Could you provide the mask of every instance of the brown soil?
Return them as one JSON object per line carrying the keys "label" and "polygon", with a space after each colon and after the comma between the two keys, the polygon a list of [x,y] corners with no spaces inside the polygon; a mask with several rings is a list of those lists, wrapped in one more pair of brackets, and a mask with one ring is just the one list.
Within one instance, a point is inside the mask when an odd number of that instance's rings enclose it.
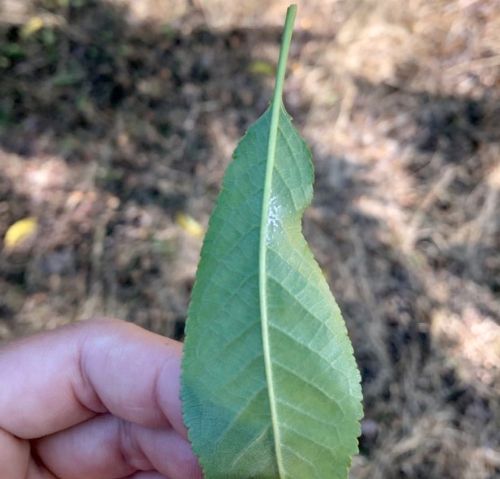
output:
{"label": "brown soil", "polygon": [[[316,168],[315,199],[304,220],[305,232],[343,310],[362,373],[365,403],[361,451],[350,474],[353,479],[425,478],[482,479],[500,477],[500,162],[500,4],[497,0],[377,1],[310,0],[300,5],[286,89],[287,106],[313,151]],[[166,335],[181,338],[201,242],[197,228],[186,226],[186,217],[205,226],[225,168],[238,139],[265,108],[269,101],[285,2],[280,0],[232,2],[206,1],[0,0],[0,238],[15,221],[32,215],[39,221],[38,233],[13,249],[0,252],[0,341],[98,315],[117,316]]]}

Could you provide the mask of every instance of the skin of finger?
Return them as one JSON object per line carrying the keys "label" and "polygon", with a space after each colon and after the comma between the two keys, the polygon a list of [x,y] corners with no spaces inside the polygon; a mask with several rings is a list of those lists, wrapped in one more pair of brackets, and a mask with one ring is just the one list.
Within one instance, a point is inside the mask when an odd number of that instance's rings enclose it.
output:
{"label": "skin of finger", "polygon": [[122,479],[169,479],[168,477],[158,473],[149,471],[150,472],[142,472],[134,474]]}
{"label": "skin of finger", "polygon": [[163,427],[170,425],[186,439],[187,431],[183,423],[180,398],[180,382],[182,351],[181,343],[147,331],[132,324],[120,322],[121,328],[113,329],[111,336],[103,335],[86,342],[82,350],[82,367],[86,376],[102,402],[107,406],[107,410],[114,415],[134,423],[149,427]]}
{"label": "skin of finger", "polygon": [[6,432],[0,429],[0,478],[16,478],[23,479],[26,477],[30,458],[30,446],[28,442],[14,437]]}
{"label": "skin of finger", "polygon": [[37,454],[46,467],[62,479],[107,479],[128,476],[141,471],[156,471],[172,479],[199,479],[201,475],[197,461],[191,450],[190,445],[172,429],[161,430],[148,428],[127,422],[109,415],[102,415],[70,429],[39,440],[34,443]]}
{"label": "skin of finger", "polygon": [[[202,479],[202,471],[198,461],[195,456],[188,441],[177,434],[173,431],[168,431],[164,434],[158,430],[148,430],[142,426],[137,429],[137,440],[140,446],[157,471],[165,474],[172,479]],[[167,447],[158,447],[159,445],[170,443]]]}
{"label": "skin of finger", "polygon": [[[58,479],[52,474],[44,468],[39,466],[32,458],[29,464],[27,473],[23,476],[19,476],[19,479]],[[8,478],[11,479],[16,479],[14,478]]]}
{"label": "skin of finger", "polygon": [[16,438],[0,429],[0,478],[11,479],[55,479],[55,477],[36,463],[31,456],[31,447],[29,442]]}
{"label": "skin of finger", "polygon": [[149,427],[165,427],[171,424],[184,438],[188,435],[183,424],[179,394],[182,347],[180,343],[144,330],[132,324],[114,320],[88,321],[14,342],[0,349],[0,427],[18,437],[25,439],[31,439],[48,435],[75,425],[101,413],[108,411],[127,420]]}
{"label": "skin of finger", "polygon": [[0,427],[18,437],[25,439],[29,439],[62,429],[68,426],[87,419],[95,414],[76,400],[72,387],[73,382],[80,380],[77,361],[79,346],[83,333],[80,327],[67,327],[57,331],[43,333],[16,341],[0,348],[0,409]]}

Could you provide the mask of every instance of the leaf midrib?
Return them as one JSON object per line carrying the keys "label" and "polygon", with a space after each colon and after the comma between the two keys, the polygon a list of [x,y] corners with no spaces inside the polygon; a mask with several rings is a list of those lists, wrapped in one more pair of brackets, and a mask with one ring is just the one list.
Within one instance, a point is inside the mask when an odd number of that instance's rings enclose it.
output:
{"label": "leaf midrib", "polygon": [[271,108],[271,117],[267,150],[266,167],[263,195],[261,225],[259,244],[259,293],[263,348],[263,352],[272,426],[278,473],[280,478],[286,478],[281,448],[281,443],[274,385],[269,336],[269,327],[267,299],[267,246],[269,206],[271,195],[273,174],[276,157],[276,148],[282,102],[284,79],[286,71],[286,65],[296,12],[296,4],[288,7],[280,51],[275,87]]}

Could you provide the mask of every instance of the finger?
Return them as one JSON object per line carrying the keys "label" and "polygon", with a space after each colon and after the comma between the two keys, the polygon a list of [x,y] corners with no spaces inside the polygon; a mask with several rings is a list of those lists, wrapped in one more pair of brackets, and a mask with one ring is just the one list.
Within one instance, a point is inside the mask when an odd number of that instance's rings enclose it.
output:
{"label": "finger", "polygon": [[0,478],[10,478],[25,477],[29,462],[30,456],[30,450],[29,443],[14,437],[11,435],[0,429]]}
{"label": "finger", "polygon": [[34,441],[34,447],[37,455],[46,467],[58,477],[65,479],[82,479],[92,477],[92,479],[105,479],[128,476],[137,472],[154,470],[172,479],[201,479],[201,470],[188,442],[172,429],[151,429],[121,420],[107,414],[96,417],[62,432]]}
{"label": "finger", "polygon": [[0,427],[18,437],[28,439],[44,436],[72,426],[103,412],[109,412],[132,422],[151,427],[167,427],[170,423],[183,437],[187,436],[182,420],[181,407],[179,395],[182,346],[177,342],[149,332],[129,323],[109,321],[87,321],[18,341],[0,349]]}
{"label": "finger", "polygon": [[0,429],[0,478],[50,479],[55,479],[54,476],[34,462],[31,456],[31,450],[29,442],[14,437],[10,434]]}

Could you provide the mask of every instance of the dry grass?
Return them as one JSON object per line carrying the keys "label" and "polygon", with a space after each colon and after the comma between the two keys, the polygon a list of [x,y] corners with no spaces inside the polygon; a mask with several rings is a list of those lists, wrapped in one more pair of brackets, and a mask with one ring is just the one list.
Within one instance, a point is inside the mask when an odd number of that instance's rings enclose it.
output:
{"label": "dry grass", "polygon": [[[289,109],[313,149],[317,173],[315,201],[305,216],[305,230],[346,317],[363,377],[366,414],[361,445],[351,475],[352,479],[429,478],[489,479],[500,475],[500,324],[499,284],[500,96],[500,2],[492,0],[378,1],[313,0],[301,4],[286,93]],[[266,106],[273,83],[264,66],[275,62],[284,1],[222,3],[215,1],[93,2],[79,9],[55,6],[57,1],[17,2],[3,0],[0,21],[0,223],[1,235],[14,220],[30,215],[40,218],[40,231],[35,240],[16,251],[0,255],[0,340],[103,313],[124,318],[180,338],[201,241],[176,219],[181,212],[205,225],[223,173],[238,138]],[[46,27],[30,36],[20,34],[34,15],[43,17]],[[13,43],[20,45],[23,54],[14,52]]]}

